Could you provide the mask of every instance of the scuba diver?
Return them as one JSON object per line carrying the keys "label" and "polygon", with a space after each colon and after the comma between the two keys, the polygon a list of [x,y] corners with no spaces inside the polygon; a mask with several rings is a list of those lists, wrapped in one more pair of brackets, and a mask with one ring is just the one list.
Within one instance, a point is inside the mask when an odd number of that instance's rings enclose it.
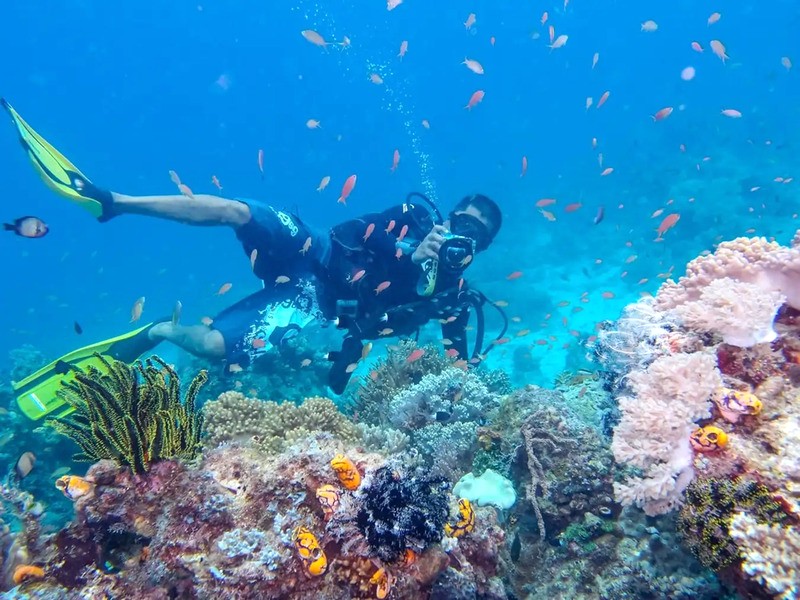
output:
{"label": "scuba diver", "polygon": [[[390,336],[411,336],[432,319],[439,319],[449,355],[477,363],[483,341],[483,295],[467,285],[462,276],[476,254],[487,249],[501,228],[502,214],[496,202],[481,194],[464,197],[444,219],[435,205],[421,193],[411,193],[403,204],[344,222],[323,233],[305,225],[298,216],[257,201],[202,194],[129,196],[97,187],[61,153],[35,132],[5,100],[0,99],[18,130],[22,146],[48,187],[82,207],[101,222],[127,214],[145,215],[201,226],[231,226],[251,262],[254,274],[264,282],[264,288],[226,308],[207,325],[183,325],[176,319],[159,320],[124,335],[76,350],[14,385],[22,411],[34,420],[67,409],[54,393],[72,369],[100,363],[95,354],[131,362],[166,339],[196,356],[221,360],[230,374],[245,368],[262,354],[284,342],[312,321],[332,322],[346,333],[340,350],[327,354],[332,363],[328,383],[334,393],[342,394],[367,340]],[[474,351],[468,352],[466,329],[472,307],[478,308],[478,329]]]}

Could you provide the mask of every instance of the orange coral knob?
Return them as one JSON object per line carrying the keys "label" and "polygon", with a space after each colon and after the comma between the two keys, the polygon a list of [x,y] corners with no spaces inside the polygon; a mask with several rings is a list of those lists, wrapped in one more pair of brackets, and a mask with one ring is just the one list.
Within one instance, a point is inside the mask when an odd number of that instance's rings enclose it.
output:
{"label": "orange coral knob", "polygon": [[349,490],[354,490],[358,488],[361,482],[361,475],[353,462],[348,458],[341,454],[337,454],[332,460],[330,464],[336,473],[343,487]]}
{"label": "orange coral knob", "polygon": [[45,576],[45,572],[42,568],[32,565],[20,565],[15,570],[13,574],[13,582],[17,585],[27,581],[43,579]]}

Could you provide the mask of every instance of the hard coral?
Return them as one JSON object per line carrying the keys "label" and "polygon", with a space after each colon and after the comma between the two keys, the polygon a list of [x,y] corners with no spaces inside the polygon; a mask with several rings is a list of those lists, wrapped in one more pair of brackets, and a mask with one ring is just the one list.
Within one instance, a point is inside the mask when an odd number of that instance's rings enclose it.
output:
{"label": "hard coral", "polygon": [[290,402],[278,403],[246,397],[238,392],[225,392],[216,400],[206,403],[204,410],[206,418],[207,446],[212,447],[224,442],[253,444],[266,453],[273,454],[319,431],[329,432],[342,441],[353,442],[359,438],[358,431],[345,415],[339,412],[335,404],[327,398],[308,398],[299,406]]}
{"label": "hard coral", "polygon": [[431,478],[420,474],[416,475],[402,474],[386,466],[376,471],[361,491],[356,519],[357,527],[365,538],[371,552],[386,562],[397,561],[408,547],[418,553],[442,538],[445,524],[448,518],[448,495],[450,484],[444,479]]}

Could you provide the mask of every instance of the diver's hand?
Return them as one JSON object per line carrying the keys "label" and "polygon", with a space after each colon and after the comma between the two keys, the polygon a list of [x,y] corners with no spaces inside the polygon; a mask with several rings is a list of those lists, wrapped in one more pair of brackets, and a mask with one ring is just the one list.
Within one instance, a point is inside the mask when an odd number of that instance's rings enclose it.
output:
{"label": "diver's hand", "polygon": [[435,225],[420,243],[412,255],[412,262],[418,265],[431,258],[438,259],[438,253],[444,240],[443,234],[447,233],[447,229],[441,225]]}

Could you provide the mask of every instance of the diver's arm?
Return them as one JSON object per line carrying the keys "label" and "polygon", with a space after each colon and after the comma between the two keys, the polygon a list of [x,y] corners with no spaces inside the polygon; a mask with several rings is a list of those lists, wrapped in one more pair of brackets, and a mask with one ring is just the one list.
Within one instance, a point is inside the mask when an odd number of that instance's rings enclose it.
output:
{"label": "diver's arm", "polygon": [[430,232],[426,236],[419,244],[412,254],[412,262],[418,265],[429,259],[433,259],[438,260],[438,252],[444,240],[443,234],[447,232],[446,228],[440,225],[434,225]]}
{"label": "diver's arm", "polygon": [[448,348],[455,349],[458,353],[458,359],[468,360],[470,358],[468,348],[466,327],[469,320],[469,310],[463,310],[455,320],[449,323],[442,323],[442,330],[443,338],[448,339],[453,343]]}
{"label": "diver's arm", "polygon": [[112,192],[113,202],[111,208],[112,214],[136,214],[167,219],[195,225],[206,226],[223,225],[238,227],[250,221],[251,215],[249,207],[242,202],[207,194],[195,194],[191,197],[182,195],[131,196]]}

